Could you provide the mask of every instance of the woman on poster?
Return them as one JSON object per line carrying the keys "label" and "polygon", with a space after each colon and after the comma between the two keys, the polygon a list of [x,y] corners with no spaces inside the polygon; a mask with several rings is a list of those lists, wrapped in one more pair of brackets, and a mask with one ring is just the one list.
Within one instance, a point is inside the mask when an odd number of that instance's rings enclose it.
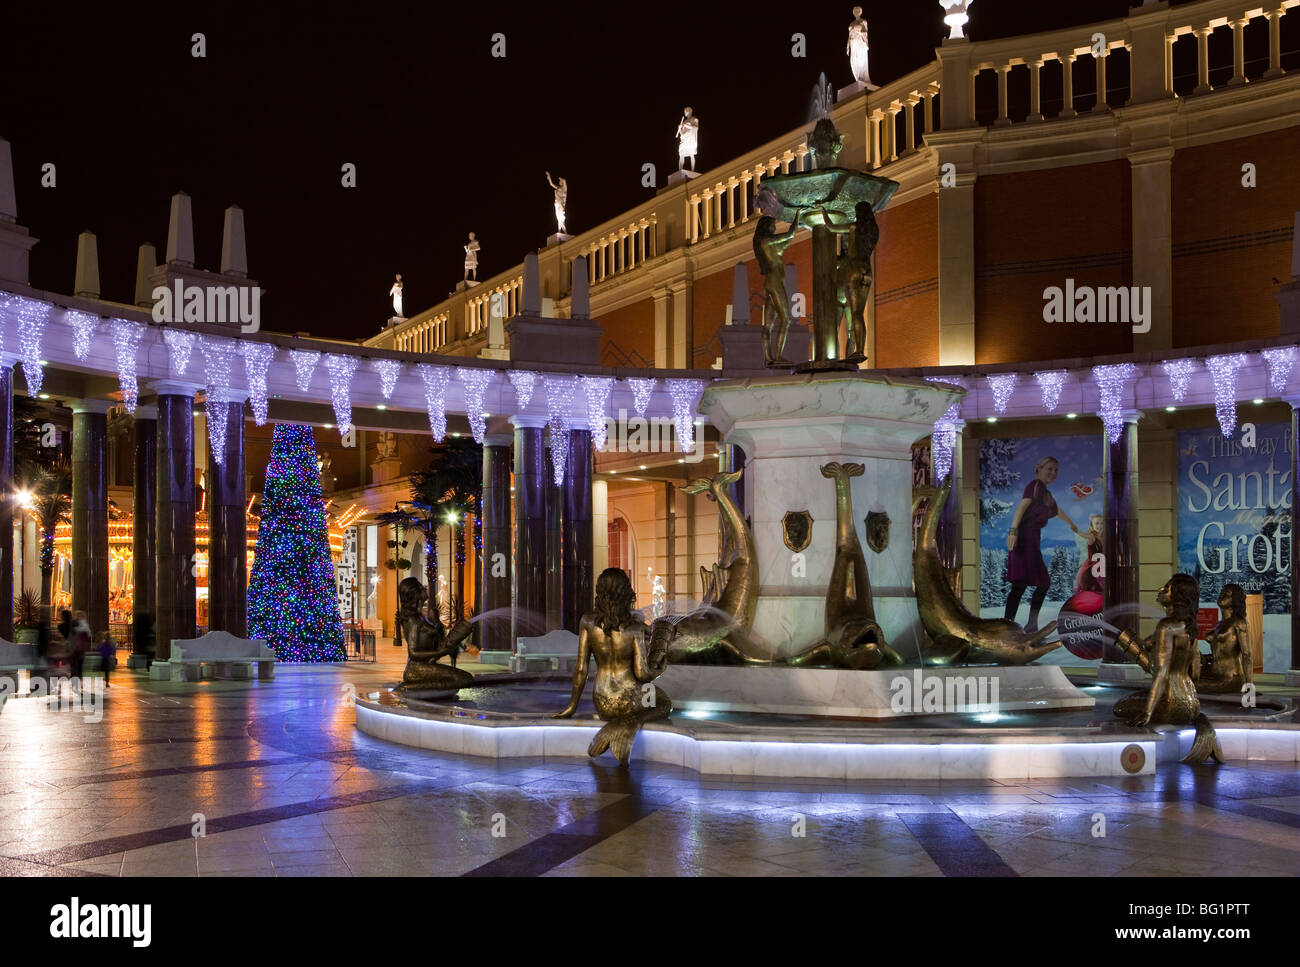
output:
{"label": "woman on poster", "polygon": [[1056,503],[1048,488],[1059,474],[1059,461],[1053,457],[1043,457],[1035,466],[1034,478],[1026,487],[1022,498],[1016,508],[1007,540],[1007,579],[1011,585],[1004,614],[1005,619],[1014,621],[1025,589],[1031,585],[1035,589],[1031,598],[1028,622],[1024,625],[1026,632],[1037,631],[1039,612],[1049,590],[1050,576],[1040,549],[1041,529],[1054,517],[1059,517],[1076,535],[1081,534],[1077,527]]}

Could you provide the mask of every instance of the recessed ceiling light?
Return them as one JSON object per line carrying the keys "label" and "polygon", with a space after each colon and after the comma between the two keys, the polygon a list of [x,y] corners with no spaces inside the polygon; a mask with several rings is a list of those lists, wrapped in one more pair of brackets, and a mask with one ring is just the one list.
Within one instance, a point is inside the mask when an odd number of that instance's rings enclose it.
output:
{"label": "recessed ceiling light", "polygon": [[1175,412],[1177,407],[1170,405],[1172,406],[1166,406],[1165,409],[1166,412]]}
{"label": "recessed ceiling light", "polygon": [[47,393],[38,393],[38,398],[42,400],[48,400],[51,396]]}
{"label": "recessed ceiling light", "polygon": [[645,465],[640,465],[639,469],[643,471],[647,470],[649,466]]}
{"label": "recessed ceiling light", "polygon": [[329,429],[333,428],[333,424],[331,423],[326,423],[322,425],[324,429]]}
{"label": "recessed ceiling light", "polygon": [[1261,398],[1256,398],[1251,401],[1255,405],[1260,405],[1265,401]]}
{"label": "recessed ceiling light", "polygon": [[987,423],[996,423],[999,419],[995,416],[991,416],[987,418]]}
{"label": "recessed ceiling light", "polygon": [[377,409],[380,410],[386,410],[386,407],[387,408],[385,404],[377,404]]}
{"label": "recessed ceiling light", "polygon": [[1066,413],[1066,419],[1076,419],[1078,414],[1073,412]]}

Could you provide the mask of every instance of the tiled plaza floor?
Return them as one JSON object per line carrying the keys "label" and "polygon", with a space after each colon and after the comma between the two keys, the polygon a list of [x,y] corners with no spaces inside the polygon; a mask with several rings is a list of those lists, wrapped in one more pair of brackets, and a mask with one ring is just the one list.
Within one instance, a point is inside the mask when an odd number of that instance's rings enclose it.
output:
{"label": "tiled plaza floor", "polygon": [[100,720],[47,699],[11,699],[0,714],[0,875],[346,876],[351,875],[843,875],[935,876],[1294,875],[1300,871],[1300,772],[1293,766],[1237,763],[1222,767],[1161,766],[1154,777],[1006,782],[721,780],[641,761],[622,771],[608,755],[600,760],[487,760],[397,747],[357,732],[348,695],[398,678],[397,655],[382,651],[378,665],[281,666],[274,683],[155,683],[121,669],[114,673]]}

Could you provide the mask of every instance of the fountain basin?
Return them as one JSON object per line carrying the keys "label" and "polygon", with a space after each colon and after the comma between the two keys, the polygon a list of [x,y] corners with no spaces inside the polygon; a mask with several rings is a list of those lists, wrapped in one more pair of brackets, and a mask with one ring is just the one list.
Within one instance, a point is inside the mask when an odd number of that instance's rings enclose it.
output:
{"label": "fountain basin", "polygon": [[803,172],[764,178],[755,203],[763,213],[787,222],[794,220],[802,208],[823,207],[842,215],[852,217],[858,203],[869,202],[874,210],[879,210],[890,200],[900,185],[892,180],[842,168],[822,168]]}

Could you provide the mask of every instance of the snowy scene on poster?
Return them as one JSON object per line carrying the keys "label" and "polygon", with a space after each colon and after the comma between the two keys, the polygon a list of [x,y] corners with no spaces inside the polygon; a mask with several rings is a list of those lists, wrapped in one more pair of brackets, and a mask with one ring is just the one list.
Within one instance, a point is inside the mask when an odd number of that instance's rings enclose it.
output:
{"label": "snowy scene on poster", "polygon": [[[1008,536],[1017,507],[1051,460],[1056,464],[1056,477],[1036,490],[1038,504],[1055,508],[1037,534],[1037,547],[1049,581],[1037,620],[1038,627],[1055,620],[1062,604],[1087,583],[1089,534],[1098,541],[1103,503],[1101,438],[1094,435],[1058,436],[980,440],[979,463],[980,549],[980,613],[982,617],[1005,617],[1012,586],[1008,579]],[[1028,622],[1035,586],[1026,588],[1013,619],[1023,625]],[[1044,663],[1079,665],[1087,663],[1061,648],[1040,659]],[[1022,531],[1030,545],[1026,549],[1032,557],[1034,532],[1022,516]],[[1077,536],[1060,516],[1062,512],[1081,532]]]}

